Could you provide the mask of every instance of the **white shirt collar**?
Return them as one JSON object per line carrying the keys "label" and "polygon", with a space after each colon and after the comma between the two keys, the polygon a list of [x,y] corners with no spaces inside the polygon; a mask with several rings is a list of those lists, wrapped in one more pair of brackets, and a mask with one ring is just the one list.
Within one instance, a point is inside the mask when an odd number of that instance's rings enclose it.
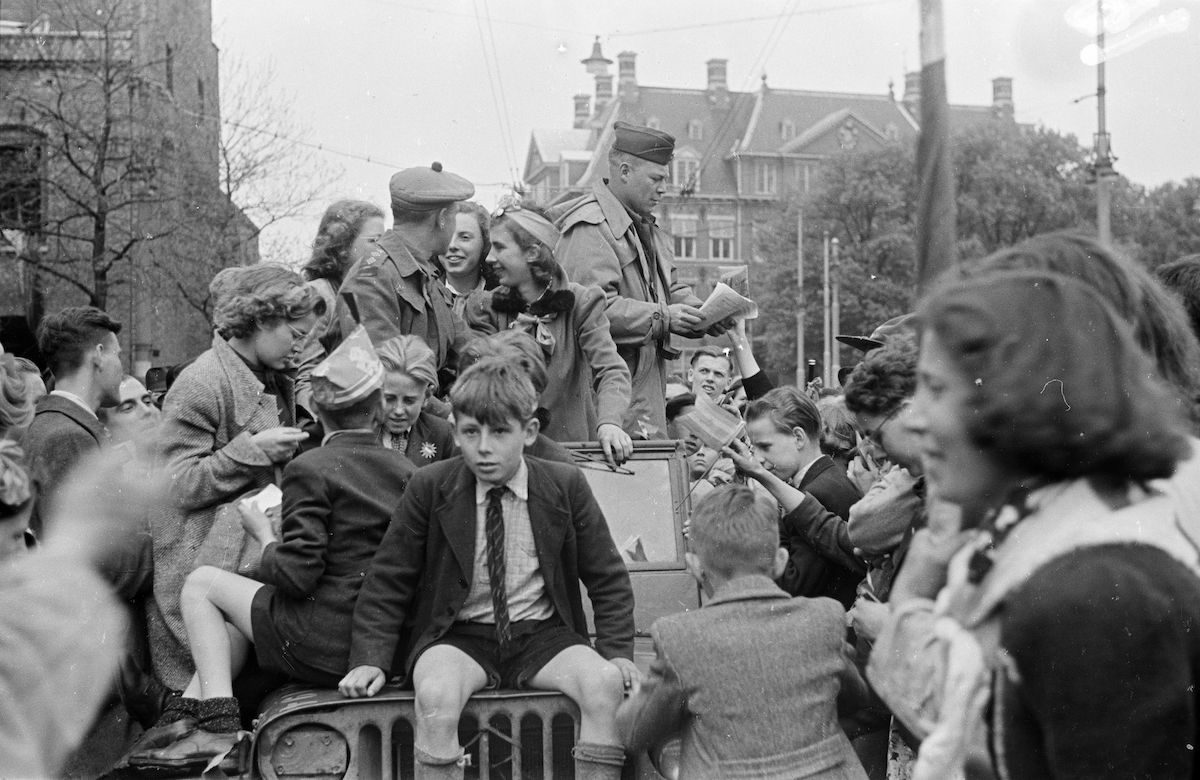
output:
{"label": "white shirt collar", "polygon": [[[523,456],[519,467],[511,479],[504,485],[523,501],[528,501],[528,469]],[[476,498],[477,504],[483,504],[487,499],[487,494],[493,485],[482,482],[476,479]]]}
{"label": "white shirt collar", "polygon": [[97,418],[95,410],[91,409],[81,397],[71,392],[58,389],[50,391],[49,395],[55,395],[66,399],[78,405],[90,415]]}
{"label": "white shirt collar", "polygon": [[798,485],[803,479],[811,468],[823,455],[819,455],[800,469],[797,472],[792,481],[794,485]]}

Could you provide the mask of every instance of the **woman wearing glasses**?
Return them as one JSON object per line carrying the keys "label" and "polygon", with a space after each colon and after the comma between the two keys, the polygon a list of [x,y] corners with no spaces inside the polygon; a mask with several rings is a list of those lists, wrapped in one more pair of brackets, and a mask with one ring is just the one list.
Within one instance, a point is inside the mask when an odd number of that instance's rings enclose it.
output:
{"label": "woman wearing glasses", "polygon": [[501,285],[494,290],[474,293],[467,303],[465,316],[468,326],[477,334],[488,335],[512,328],[524,330],[534,337],[546,357],[548,383],[540,400],[549,417],[544,433],[556,442],[597,440],[611,462],[620,464],[632,454],[632,441],[620,424],[630,401],[631,383],[629,371],[618,353],[610,333],[602,291],[569,282],[552,251],[561,234],[539,209],[508,207],[492,216],[490,261]]}
{"label": "woman wearing glasses", "polygon": [[918,312],[923,328],[917,392],[905,423],[918,440],[930,494],[982,517],[946,546],[948,564],[934,570],[935,539],[920,533],[893,591],[891,619],[871,659],[870,675],[877,691],[922,741],[916,772],[921,777],[950,777],[979,761],[997,777],[1191,777],[1195,775],[1200,672],[1200,582],[1186,564],[1196,552],[1179,536],[1173,496],[1153,488],[1155,481],[1171,475],[1189,450],[1183,411],[1127,326],[1092,286],[1047,271],[1006,271],[950,284],[935,292]]}
{"label": "woman wearing glasses", "polygon": [[210,284],[215,332],[211,347],[182,372],[165,398],[161,431],[161,454],[170,482],[170,500],[153,522],[156,608],[151,610],[149,625],[155,670],[164,684],[177,690],[185,686],[193,670],[178,603],[183,581],[193,566],[197,550],[210,531],[220,505],[273,480],[276,468],[290,460],[307,434],[297,429],[293,379],[288,374],[297,362],[304,339],[324,309],[324,302],[297,274],[281,266],[259,265],[224,269]]}

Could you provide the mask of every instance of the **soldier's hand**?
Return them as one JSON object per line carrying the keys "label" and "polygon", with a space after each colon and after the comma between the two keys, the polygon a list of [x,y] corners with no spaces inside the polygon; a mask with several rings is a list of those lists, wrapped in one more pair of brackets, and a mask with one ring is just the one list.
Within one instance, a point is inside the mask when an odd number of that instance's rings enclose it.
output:
{"label": "soldier's hand", "polygon": [[701,335],[697,328],[703,323],[703,317],[698,308],[685,304],[671,304],[668,308],[670,316],[670,332],[689,337]]}

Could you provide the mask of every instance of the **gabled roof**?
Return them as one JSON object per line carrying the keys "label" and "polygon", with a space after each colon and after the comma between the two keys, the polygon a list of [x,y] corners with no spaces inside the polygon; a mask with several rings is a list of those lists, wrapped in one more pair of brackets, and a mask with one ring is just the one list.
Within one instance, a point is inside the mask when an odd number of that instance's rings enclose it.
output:
{"label": "gabled roof", "polygon": [[842,128],[848,126],[865,129],[878,143],[886,143],[887,135],[858,117],[848,108],[833,113],[823,118],[778,149],[781,153],[790,154],[802,153],[811,145],[825,136]]}
{"label": "gabled roof", "polygon": [[888,95],[878,95],[790,90],[766,88],[756,93],[756,121],[747,127],[737,150],[744,153],[778,153],[793,140],[782,137],[781,129],[784,121],[790,121],[798,135],[806,135],[820,126],[819,134],[830,130],[823,123],[837,123],[830,118],[836,114],[851,115],[883,138],[893,133],[897,138],[913,137],[916,132],[915,124],[909,120],[900,104]]}
{"label": "gabled roof", "polygon": [[[533,172],[535,155],[542,165],[558,163],[573,153],[587,156],[590,152],[589,143],[592,133],[589,129],[569,128],[571,129],[536,129],[532,131],[525,164],[524,177],[528,180]],[[580,159],[579,155],[572,159]]]}

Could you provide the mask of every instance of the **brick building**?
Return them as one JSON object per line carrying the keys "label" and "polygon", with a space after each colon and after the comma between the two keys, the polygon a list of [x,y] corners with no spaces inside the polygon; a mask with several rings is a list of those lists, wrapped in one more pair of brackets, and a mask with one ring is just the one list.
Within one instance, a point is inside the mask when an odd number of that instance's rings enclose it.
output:
{"label": "brick building", "polygon": [[[755,223],[794,193],[805,193],[815,184],[822,160],[841,150],[878,148],[890,143],[914,141],[918,131],[920,73],[907,74],[904,93],[856,94],[773,88],[763,79],[758,90],[738,93],[727,88],[726,59],[707,60],[705,88],[680,88],[642,85],[637,78],[635,52],[618,53],[616,84],[597,40],[591,56],[582,62],[595,80],[595,93],[574,95],[574,120],[571,129],[533,130],[523,171],[526,191],[537,202],[549,202],[581,192],[607,174],[607,152],[611,144],[614,121],[623,120],[659,128],[677,138],[669,191],[660,207],[659,222],[672,232],[680,277],[704,292],[729,267],[755,262]],[[994,78],[991,106],[951,106],[951,121],[958,127],[984,121],[1013,121],[1012,79]]]}
{"label": "brick building", "polygon": [[257,229],[221,192],[219,177],[220,121],[217,47],[213,44],[210,0],[5,0],[0,6],[0,294],[4,345],[16,351],[28,348],[29,331],[44,313],[69,305],[99,304],[125,325],[121,337],[130,370],[140,376],[150,365],[178,362],[204,351],[212,337],[205,310],[208,281],[217,268],[258,260]]}

